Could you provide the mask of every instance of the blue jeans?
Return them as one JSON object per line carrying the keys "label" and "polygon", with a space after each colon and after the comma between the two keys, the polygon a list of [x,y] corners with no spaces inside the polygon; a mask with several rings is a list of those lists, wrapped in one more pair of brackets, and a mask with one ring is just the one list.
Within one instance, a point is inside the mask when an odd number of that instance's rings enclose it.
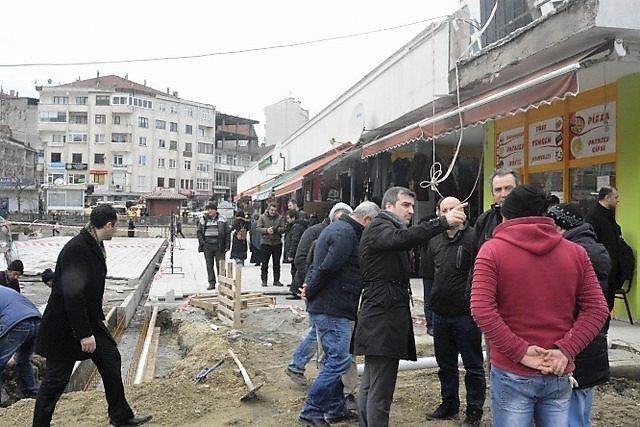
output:
{"label": "blue jeans", "polygon": [[569,411],[569,427],[587,427],[592,425],[590,419],[593,399],[594,391],[593,387],[573,390],[573,392],[570,400]]}
{"label": "blue jeans", "polygon": [[535,419],[536,426],[544,427],[566,427],[569,422],[569,404],[572,392],[568,376],[542,375],[531,377],[521,376],[509,373],[492,366],[491,371],[491,410],[492,420],[495,427],[508,426],[530,426]]}
{"label": "blue jeans", "polygon": [[22,392],[25,396],[34,396],[38,392],[31,363],[31,357],[33,353],[35,343],[35,339],[39,328],[40,322],[40,318],[28,318],[14,325],[0,340],[0,389],[2,386],[2,374],[7,363],[15,353],[16,355],[17,380]]}
{"label": "blue jeans", "polygon": [[341,377],[347,370],[352,362],[349,352],[352,326],[349,319],[310,313],[311,322],[315,324],[318,336],[324,352],[324,363],[315,381],[310,389],[304,406],[300,414],[300,418],[311,419],[335,418],[345,414],[345,399]]}
{"label": "blue jeans", "polygon": [[433,318],[435,357],[439,367],[438,375],[440,380],[442,401],[449,409],[458,410],[460,405],[459,392],[458,356],[460,354],[466,371],[465,380],[467,403],[467,408],[482,410],[485,399],[486,382],[484,373],[481,334],[480,330],[470,315],[465,315],[453,317],[443,317],[434,313]]}
{"label": "blue jeans", "polygon": [[304,374],[306,366],[317,351],[317,333],[315,324],[310,316],[309,320],[311,326],[307,334],[298,346],[294,352],[291,360],[288,365],[288,367],[291,371]]}
{"label": "blue jeans", "polygon": [[423,278],[423,291],[424,311],[426,323],[428,328],[433,326],[433,313],[431,310],[431,294],[433,283],[433,279],[427,279]]}

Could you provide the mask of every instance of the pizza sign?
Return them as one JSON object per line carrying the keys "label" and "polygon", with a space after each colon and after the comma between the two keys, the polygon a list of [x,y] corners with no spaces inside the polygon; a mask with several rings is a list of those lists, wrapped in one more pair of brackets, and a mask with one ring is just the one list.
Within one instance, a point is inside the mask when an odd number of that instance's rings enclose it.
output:
{"label": "pizza sign", "polygon": [[570,133],[570,150],[572,159],[586,158],[608,154],[612,154],[616,152],[616,121],[615,102],[611,102],[606,104],[593,107],[575,112],[571,114],[569,127]]}

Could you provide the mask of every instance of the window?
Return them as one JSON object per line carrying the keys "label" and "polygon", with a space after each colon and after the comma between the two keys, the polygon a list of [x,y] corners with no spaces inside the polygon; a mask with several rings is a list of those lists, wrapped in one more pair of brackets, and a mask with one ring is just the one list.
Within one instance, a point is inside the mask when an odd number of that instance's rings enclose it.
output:
{"label": "window", "polygon": [[116,125],[120,125],[121,123],[121,116],[119,115],[114,115],[116,114],[112,115],[112,124]]}
{"label": "window", "polygon": [[91,178],[93,183],[95,184],[104,185],[106,184],[106,174],[91,174]]}
{"label": "window", "polygon": [[66,141],[66,135],[64,134],[52,134],[52,142],[61,143],[67,142]]}
{"label": "window", "polygon": [[215,185],[220,186],[229,186],[229,174],[222,172],[216,172],[215,175]]}
{"label": "window", "polygon": [[170,113],[173,114],[177,114],[177,110],[175,106],[176,105],[171,104],[170,107]]}
{"label": "window", "polygon": [[192,152],[192,143],[185,143],[185,151],[190,152]]}
{"label": "window", "polygon": [[110,97],[107,95],[96,95],[96,100],[95,105],[109,105],[110,103]]}
{"label": "window", "polygon": [[51,163],[57,163],[61,162],[61,153],[50,153]]}
{"label": "window", "polygon": [[112,104],[115,105],[126,105],[127,103],[127,97],[121,96],[116,96],[112,98]]}
{"label": "window", "polygon": [[106,124],[106,115],[104,114],[96,114],[95,117],[95,124]]}
{"label": "window", "polygon": [[193,132],[193,126],[191,125],[185,125],[185,134],[187,134],[191,135]]}
{"label": "window", "polygon": [[82,153],[72,153],[72,162],[75,163],[82,163]]}
{"label": "window", "polygon": [[142,166],[146,166],[147,164],[147,156],[145,155],[140,155],[138,159],[138,164]]}
{"label": "window", "polygon": [[105,134],[94,134],[94,139],[95,143],[104,143],[106,142],[105,138]]}
{"label": "window", "polygon": [[94,154],[94,163],[97,164],[104,164],[105,162],[105,154],[101,153],[98,153]]}
{"label": "window", "polygon": [[64,96],[54,96],[53,99],[53,104],[65,105],[68,104],[68,97]]}
{"label": "window", "polygon": [[197,169],[198,171],[203,172],[210,172],[211,170],[211,163],[209,162],[198,162]]}
{"label": "window", "polygon": [[188,107],[185,107],[185,115],[188,117],[193,117],[193,109]]}
{"label": "window", "polygon": [[173,132],[178,132],[178,124],[174,122],[170,122],[170,131]]}
{"label": "window", "polygon": [[62,180],[64,183],[64,174],[54,173],[52,174],[48,174],[47,178],[47,182],[51,184],[56,182],[56,180]]}
{"label": "window", "polygon": [[163,177],[158,177],[157,180],[157,187],[164,187],[164,181],[165,181]]}
{"label": "window", "polygon": [[55,122],[60,123],[67,122],[67,116],[66,112],[58,111],[60,112],[51,112],[43,111],[39,113],[40,122]]}
{"label": "window", "polygon": [[209,185],[210,181],[208,179],[202,178],[197,178],[196,181],[196,190],[209,190]]}
{"label": "window", "polygon": [[86,176],[83,174],[69,174],[68,179],[68,183],[71,184],[85,184],[86,182]]}
{"label": "window", "polygon": [[165,130],[166,128],[166,121],[164,120],[156,120],[156,124],[155,125],[156,129],[160,129]]}
{"label": "window", "polygon": [[237,157],[236,155],[228,154],[226,156],[226,163],[229,165],[236,165],[237,161]]}
{"label": "window", "polygon": [[200,137],[204,137],[205,135],[205,128],[201,126],[199,126],[198,129],[198,136]]}
{"label": "window", "polygon": [[160,103],[159,106],[159,111],[161,112],[165,112],[166,110],[164,103]]}
{"label": "window", "polygon": [[174,159],[169,159],[168,163],[168,167],[171,168],[175,169],[176,167],[176,160]]}
{"label": "window", "polygon": [[223,157],[222,153],[216,153],[215,156],[215,163],[222,164],[223,164]]}
{"label": "window", "polygon": [[163,158],[158,158],[157,166],[160,167],[165,167],[165,159]]}
{"label": "window", "polygon": [[143,103],[143,107],[146,108],[147,108],[151,109],[152,107],[152,101],[144,100]]}
{"label": "window", "polygon": [[87,114],[74,114],[70,113],[69,116],[69,123],[72,124],[87,124]]}
{"label": "window", "polygon": [[145,187],[146,185],[146,176],[138,176],[138,187]]}
{"label": "window", "polygon": [[112,133],[111,142],[116,143],[123,143],[127,142],[127,134],[123,133]]}
{"label": "window", "polygon": [[75,104],[78,105],[86,105],[88,102],[88,97],[86,96],[78,96],[80,97],[75,97]]}
{"label": "window", "polygon": [[213,144],[210,143],[198,142],[198,153],[207,154],[213,154],[214,152],[214,148]]}
{"label": "window", "polygon": [[201,120],[209,120],[209,112],[206,110],[201,110]]}
{"label": "window", "polygon": [[138,126],[141,128],[148,128],[149,124],[149,121],[147,117],[140,116],[138,119],[139,119]]}
{"label": "window", "polygon": [[191,180],[187,179],[181,179],[180,182],[180,188],[183,189],[189,189],[193,190],[193,183],[194,183],[192,179]]}
{"label": "window", "polygon": [[168,187],[171,188],[175,188],[176,186],[176,182],[175,178],[169,178],[168,181]]}
{"label": "window", "polygon": [[176,140],[170,140],[169,149],[172,150],[176,150],[177,152],[177,145],[178,145]]}
{"label": "window", "polygon": [[192,161],[186,160],[184,162],[184,169],[187,170],[191,170],[191,162]]}
{"label": "window", "polygon": [[147,145],[147,138],[143,136],[140,136],[139,139],[138,145],[141,146],[146,147]]}
{"label": "window", "polygon": [[162,139],[159,139],[158,142],[158,147],[161,148],[166,148],[166,140]]}
{"label": "window", "polygon": [[88,140],[88,135],[85,133],[69,133],[68,136],[68,141],[72,143],[80,143],[87,142]]}
{"label": "window", "polygon": [[123,156],[121,155],[113,155],[113,166],[118,167],[120,167],[124,165]]}

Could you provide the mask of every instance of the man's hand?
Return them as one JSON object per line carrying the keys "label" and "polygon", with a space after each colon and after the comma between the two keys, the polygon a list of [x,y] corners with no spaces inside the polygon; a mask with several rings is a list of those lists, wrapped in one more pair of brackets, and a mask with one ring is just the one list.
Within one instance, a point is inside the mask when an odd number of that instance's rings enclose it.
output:
{"label": "man's hand", "polygon": [[267,227],[267,233],[270,234],[274,234],[274,230],[273,227],[269,227],[268,229]]}
{"label": "man's hand", "polygon": [[538,346],[533,345],[528,347],[525,354],[520,361],[521,364],[530,368],[537,370],[539,370],[543,373],[546,373],[542,370],[545,369],[545,357],[547,354],[548,350]]}
{"label": "man's hand", "polygon": [[300,292],[300,294],[299,294],[301,298],[306,300],[306,292],[307,284],[305,283],[303,283],[302,287],[298,288],[298,289]]}
{"label": "man's hand", "polygon": [[552,374],[560,376],[563,375],[565,370],[568,363],[568,358],[558,349],[553,349],[551,350],[546,350],[544,357],[544,367],[541,371],[546,374]]}
{"label": "man's hand", "polygon": [[83,338],[80,342],[82,351],[88,353],[92,353],[94,352],[96,348],[96,343],[95,338],[92,334],[91,336]]}
{"label": "man's hand", "polygon": [[464,208],[469,204],[465,202],[455,207],[444,214],[446,220],[450,228],[454,228],[459,226],[463,224],[466,219],[466,215],[464,212]]}
{"label": "man's hand", "polygon": [[293,258],[291,257],[287,257],[287,260],[290,262],[294,261],[293,260]]}

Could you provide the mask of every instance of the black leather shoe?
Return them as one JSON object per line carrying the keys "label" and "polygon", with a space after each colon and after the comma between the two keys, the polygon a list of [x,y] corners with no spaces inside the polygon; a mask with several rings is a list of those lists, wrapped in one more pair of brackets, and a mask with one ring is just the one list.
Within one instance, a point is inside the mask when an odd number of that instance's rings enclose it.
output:
{"label": "black leather shoe", "polygon": [[130,427],[142,425],[148,422],[152,419],[152,415],[148,415],[144,416],[134,417],[126,421],[122,422],[114,422],[110,420],[110,422],[111,426],[116,427]]}
{"label": "black leather shoe", "polygon": [[261,285],[262,287],[266,287],[268,286],[266,281],[263,281]]}
{"label": "black leather shoe", "polygon": [[273,283],[273,286],[279,287],[283,287],[284,286],[281,282],[277,281]]}
{"label": "black leather shoe", "polygon": [[481,421],[483,413],[482,409],[467,408],[465,418],[462,424],[463,427],[475,427],[480,426]]}
{"label": "black leather shoe", "polygon": [[342,415],[337,417],[327,417],[326,420],[329,424],[346,422],[351,421],[357,421],[358,417],[356,413],[352,411],[348,410]]}
{"label": "black leather shoe", "polygon": [[287,295],[285,298],[285,299],[290,300],[298,300],[302,298],[300,296],[291,294],[292,295]]}
{"label": "black leather shoe", "polygon": [[303,418],[301,415],[299,418],[300,424],[307,426],[330,426],[330,424],[322,418],[317,419]]}
{"label": "black leather shoe", "polygon": [[459,410],[448,407],[443,403],[432,413],[426,415],[427,420],[449,420],[457,418]]}

